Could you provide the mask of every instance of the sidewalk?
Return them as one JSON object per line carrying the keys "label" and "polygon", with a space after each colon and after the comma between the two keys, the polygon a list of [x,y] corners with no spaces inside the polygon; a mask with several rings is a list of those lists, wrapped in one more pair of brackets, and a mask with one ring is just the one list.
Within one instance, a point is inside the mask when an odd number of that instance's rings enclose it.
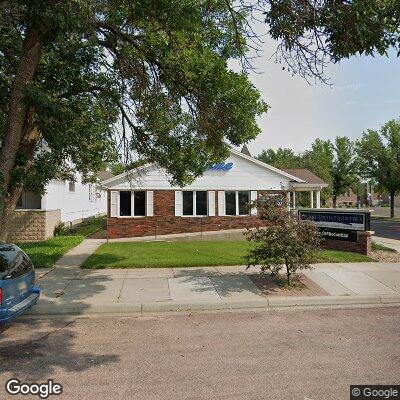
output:
{"label": "sidewalk", "polygon": [[368,304],[376,305],[389,304],[400,304],[400,264],[373,263],[329,264],[316,264],[313,270],[305,272],[305,275],[327,292],[329,296],[288,297],[263,295],[250,279],[249,274],[259,273],[255,268],[248,270],[243,266],[181,268],[81,270],[78,266],[103,242],[100,240],[86,240],[62,258],[51,271],[37,270],[38,284],[42,290],[41,300],[38,305],[32,309],[31,314],[41,315],[52,314],[135,313],[189,310],[239,309],[265,307],[310,306],[326,306]]}

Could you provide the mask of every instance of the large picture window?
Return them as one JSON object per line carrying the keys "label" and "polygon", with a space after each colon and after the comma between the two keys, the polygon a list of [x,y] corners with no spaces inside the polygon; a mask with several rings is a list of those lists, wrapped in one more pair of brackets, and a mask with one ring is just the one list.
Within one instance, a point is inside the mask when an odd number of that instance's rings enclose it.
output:
{"label": "large picture window", "polygon": [[249,215],[250,191],[225,191],[225,215]]}
{"label": "large picture window", "polygon": [[207,191],[183,191],[182,196],[183,208],[182,206],[183,216],[207,216]]}
{"label": "large picture window", "polygon": [[145,191],[119,191],[119,216],[146,216],[146,195]]}

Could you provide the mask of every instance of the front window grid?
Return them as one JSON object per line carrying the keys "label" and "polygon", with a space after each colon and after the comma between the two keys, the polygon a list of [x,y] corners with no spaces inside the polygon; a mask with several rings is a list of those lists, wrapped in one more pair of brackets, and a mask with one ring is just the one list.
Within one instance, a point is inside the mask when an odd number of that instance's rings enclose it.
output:
{"label": "front window grid", "polygon": [[[142,217],[146,216],[146,200],[147,196],[145,191],[119,191],[119,217]],[[125,197],[124,204],[122,207],[122,201]],[[140,205],[139,201],[144,203]]]}
{"label": "front window grid", "polygon": [[[240,216],[249,215],[248,203],[250,203],[250,191],[225,191],[225,215],[230,216]],[[241,201],[244,197],[247,201]]]}
{"label": "front window grid", "polygon": [[[182,216],[188,217],[192,216],[193,217],[197,217],[208,216],[208,204],[207,191],[182,191]],[[205,206],[203,203],[203,209],[204,213],[198,213],[197,210],[199,208],[197,202],[198,197],[205,194]],[[185,204],[185,199],[190,203]]]}

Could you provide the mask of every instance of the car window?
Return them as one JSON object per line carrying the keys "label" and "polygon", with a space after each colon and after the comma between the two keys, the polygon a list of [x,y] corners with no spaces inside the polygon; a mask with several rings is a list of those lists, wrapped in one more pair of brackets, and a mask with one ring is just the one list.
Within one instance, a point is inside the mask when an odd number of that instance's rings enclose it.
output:
{"label": "car window", "polygon": [[33,269],[33,266],[30,260],[27,256],[18,246],[11,244],[0,244],[0,279],[4,279],[15,278],[19,276],[23,275]]}

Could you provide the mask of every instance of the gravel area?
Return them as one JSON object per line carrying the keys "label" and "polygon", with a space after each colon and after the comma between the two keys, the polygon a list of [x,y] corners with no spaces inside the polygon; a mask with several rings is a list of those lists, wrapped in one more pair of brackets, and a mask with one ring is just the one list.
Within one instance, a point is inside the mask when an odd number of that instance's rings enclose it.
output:
{"label": "gravel area", "polygon": [[395,263],[400,263],[400,253],[396,252],[391,252],[379,250],[378,250],[371,252],[371,253],[370,257],[380,262]]}

